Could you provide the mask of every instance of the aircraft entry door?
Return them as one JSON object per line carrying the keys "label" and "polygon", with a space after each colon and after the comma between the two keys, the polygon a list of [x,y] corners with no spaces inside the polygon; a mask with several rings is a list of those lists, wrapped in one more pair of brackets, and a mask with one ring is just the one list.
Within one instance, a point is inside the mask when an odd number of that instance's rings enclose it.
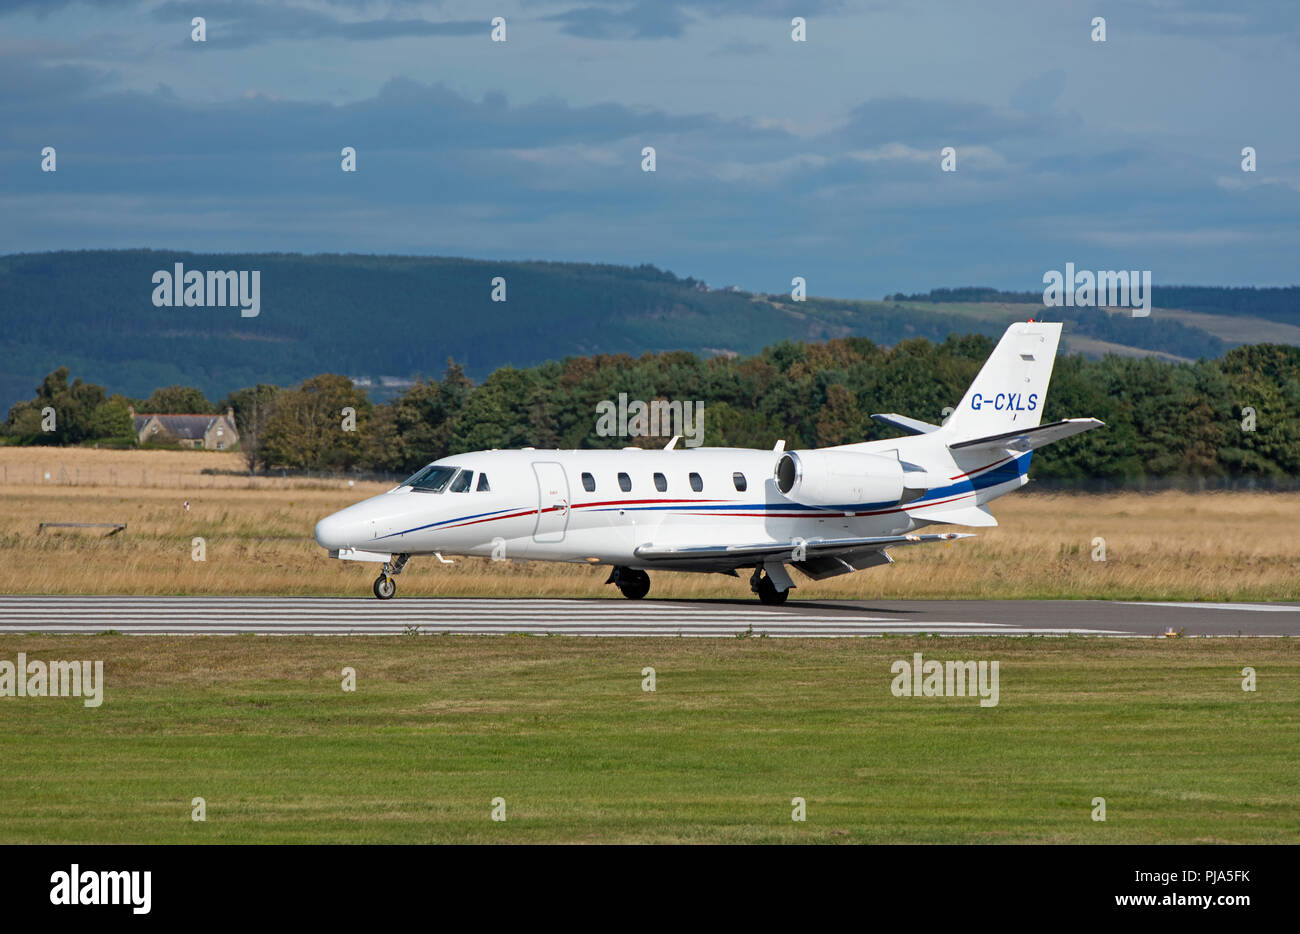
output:
{"label": "aircraft entry door", "polygon": [[532,465],[536,476],[538,487],[538,515],[533,540],[539,543],[557,543],[564,540],[570,513],[569,491],[566,474],[562,465],[552,462],[536,462]]}

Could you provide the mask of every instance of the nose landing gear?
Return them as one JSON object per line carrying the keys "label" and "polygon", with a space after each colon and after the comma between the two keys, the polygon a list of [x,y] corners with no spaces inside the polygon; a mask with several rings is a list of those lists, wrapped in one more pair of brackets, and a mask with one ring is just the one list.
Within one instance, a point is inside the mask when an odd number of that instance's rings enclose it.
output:
{"label": "nose landing gear", "polygon": [[613,583],[618,587],[625,598],[636,600],[643,598],[648,592],[650,588],[650,578],[644,570],[615,566],[606,582]]}
{"label": "nose landing gear", "polygon": [[410,554],[402,554],[397,556],[395,561],[386,562],[383,566],[381,573],[375,580],[373,586],[374,595],[381,600],[391,599],[395,595],[396,587],[393,578],[401,573],[409,559]]}

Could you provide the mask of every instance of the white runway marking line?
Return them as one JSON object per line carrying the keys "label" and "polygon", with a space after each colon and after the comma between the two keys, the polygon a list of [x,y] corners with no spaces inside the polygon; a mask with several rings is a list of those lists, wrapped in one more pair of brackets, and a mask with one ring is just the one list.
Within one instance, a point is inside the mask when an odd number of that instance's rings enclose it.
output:
{"label": "white runway marking line", "polygon": [[[780,638],[842,638],[924,634],[938,637],[1108,635],[1104,632],[1087,630],[1058,630],[992,629],[980,631],[929,628],[912,630],[828,627],[809,629],[794,627],[759,626],[744,629],[734,626],[722,628],[683,627],[619,627],[606,625],[526,627],[517,625],[495,626],[480,624],[436,625],[412,627],[421,635],[499,635],[522,634],[544,636],[734,638],[742,634]],[[269,626],[245,623],[217,626],[188,627],[123,625],[113,629],[127,635],[235,635],[246,633],[265,635],[402,635],[408,628],[389,625],[363,627],[306,625],[298,626]],[[103,631],[102,625],[41,626],[37,631],[43,634],[93,634]],[[32,631],[31,626],[1,630],[13,632]]]}
{"label": "white runway marking line", "polygon": [[0,631],[99,632],[109,629],[131,634],[234,634],[251,631],[266,634],[397,634],[412,630],[427,634],[502,634],[523,632],[537,635],[733,637],[746,632],[774,637],[863,637],[889,634],[976,635],[1122,635],[1112,630],[1030,628],[983,622],[916,622],[889,617],[802,614],[795,608],[716,606],[670,603],[627,604],[616,601],[461,599],[409,599],[400,603],[384,603],[362,598],[68,597],[0,597]]}
{"label": "white runway marking line", "polygon": [[1266,604],[1205,603],[1191,602],[1139,602],[1127,601],[1125,605],[1197,609],[1233,610],[1263,612],[1300,612],[1300,605]]}
{"label": "white runway marking line", "polygon": [[456,621],[466,618],[527,622],[554,620],[560,623],[587,618],[645,622],[651,625],[671,620],[712,623],[748,623],[757,621],[826,622],[830,623],[895,622],[891,617],[832,615],[777,614],[745,609],[711,610],[679,607],[634,611],[621,607],[578,606],[549,609],[533,609],[521,606],[494,608],[477,605],[465,606],[423,606],[391,607],[373,603],[328,611],[324,606],[238,607],[218,603],[196,604],[132,604],[107,608],[91,603],[41,603],[26,605],[0,603],[0,620],[67,620],[102,615],[109,620],[117,622],[179,620],[246,620],[250,610],[260,610],[262,619],[330,623],[346,621],[383,623],[446,620]]}

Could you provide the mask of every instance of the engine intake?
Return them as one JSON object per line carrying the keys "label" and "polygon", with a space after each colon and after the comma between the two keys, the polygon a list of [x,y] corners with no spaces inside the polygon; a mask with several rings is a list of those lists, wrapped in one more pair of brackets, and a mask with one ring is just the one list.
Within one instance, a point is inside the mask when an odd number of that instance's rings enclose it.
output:
{"label": "engine intake", "polygon": [[830,507],[870,504],[898,504],[904,495],[903,468],[897,459],[873,454],[838,451],[796,451],[784,453],[776,465],[774,479],[778,490],[787,497],[803,504]]}

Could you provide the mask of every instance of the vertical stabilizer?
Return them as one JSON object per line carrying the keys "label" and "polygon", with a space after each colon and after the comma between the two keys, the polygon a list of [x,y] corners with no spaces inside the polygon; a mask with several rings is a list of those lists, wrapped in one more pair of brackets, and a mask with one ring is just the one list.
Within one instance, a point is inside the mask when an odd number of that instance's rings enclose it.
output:
{"label": "vertical stabilizer", "polygon": [[1010,325],[943,428],[948,444],[1039,426],[1062,327],[1060,322],[1019,322]]}

